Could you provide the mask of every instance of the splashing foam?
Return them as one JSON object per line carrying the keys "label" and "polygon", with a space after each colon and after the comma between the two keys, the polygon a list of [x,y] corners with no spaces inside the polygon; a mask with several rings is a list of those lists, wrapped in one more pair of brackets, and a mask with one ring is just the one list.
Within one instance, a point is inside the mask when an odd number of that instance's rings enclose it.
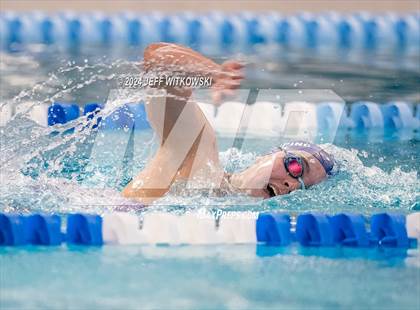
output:
{"label": "splashing foam", "polygon": [[[72,64],[49,75],[46,81],[40,82],[30,89],[23,91],[13,99],[0,103],[0,108],[9,104],[15,107],[25,105],[4,127],[0,128],[2,180],[0,191],[0,210],[10,212],[74,212],[79,211],[100,213],[110,211],[116,206],[135,206],[130,210],[138,210],[138,204],[121,197],[119,190],[128,182],[127,176],[122,178],[120,172],[116,171],[117,163],[108,162],[106,167],[88,166],[90,153],[97,131],[91,126],[95,119],[109,115],[122,104],[129,102],[138,102],[144,99],[142,92],[129,92],[134,96],[127,99],[125,91],[108,103],[107,108],[96,115],[91,123],[85,116],[66,124],[47,128],[40,126],[28,118],[27,112],[36,105],[47,104],[75,96],[87,88],[108,83],[129,72],[138,75],[140,63],[116,61],[110,64],[103,64],[76,66]],[[359,157],[357,150],[348,150],[329,145],[329,149],[340,163],[340,171],[338,175],[306,191],[297,191],[290,194],[263,201],[257,201],[249,197],[231,194],[221,197],[215,197],[201,192],[187,196],[181,186],[176,187],[167,195],[155,203],[153,209],[160,207],[170,211],[188,208],[232,208],[238,210],[254,210],[261,211],[284,210],[288,212],[314,210],[329,212],[336,212],[347,210],[368,213],[375,211],[379,208],[391,208],[406,211],[418,200],[420,184],[416,171],[403,172],[398,166],[388,173],[376,167],[365,167]],[[242,153],[234,149],[221,152],[221,160],[228,171],[238,171],[250,165],[257,158],[257,153]],[[133,174],[140,170],[151,155],[153,135],[141,136],[140,147],[151,151],[134,156],[131,169]],[[118,134],[115,138],[118,144]]]}
{"label": "splashing foam", "polygon": [[46,212],[95,211],[99,212],[108,210],[115,205],[134,204],[122,198],[118,190],[105,186],[109,178],[100,171],[92,171],[100,176],[97,180],[96,188],[83,186],[80,182],[83,178],[83,168],[89,160],[89,153],[95,139],[96,131],[92,126],[97,118],[109,115],[126,102],[138,102],[144,99],[142,92],[135,93],[131,91],[132,97],[117,98],[108,104],[106,109],[97,114],[90,122],[86,117],[81,117],[69,123],[46,128],[29,119],[28,113],[33,107],[44,104],[50,104],[55,101],[77,96],[84,89],[115,80],[121,73],[134,72],[138,73],[139,63],[120,61],[116,61],[110,64],[104,64],[76,66],[70,64],[49,75],[48,79],[35,85],[31,89],[22,91],[12,99],[0,103],[0,109],[10,104],[17,112],[5,126],[0,128],[0,137],[2,150],[0,159],[2,170],[1,174],[2,184],[0,191],[0,205],[2,210],[10,212],[18,212],[41,211]]}

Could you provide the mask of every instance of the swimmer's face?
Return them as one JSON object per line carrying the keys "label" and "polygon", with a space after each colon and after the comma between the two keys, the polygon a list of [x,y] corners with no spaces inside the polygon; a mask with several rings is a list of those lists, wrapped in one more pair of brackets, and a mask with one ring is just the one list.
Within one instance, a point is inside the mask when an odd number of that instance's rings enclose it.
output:
{"label": "swimmer's face", "polygon": [[[268,198],[279,195],[287,194],[301,187],[298,180],[289,175],[284,166],[285,151],[278,151],[278,152],[260,157],[254,164],[242,172],[232,176],[232,185],[246,191],[249,195],[257,197]],[[319,183],[326,178],[326,173],[320,162],[312,154],[302,151],[293,151],[293,153],[302,157],[304,166],[303,180],[306,187]]]}

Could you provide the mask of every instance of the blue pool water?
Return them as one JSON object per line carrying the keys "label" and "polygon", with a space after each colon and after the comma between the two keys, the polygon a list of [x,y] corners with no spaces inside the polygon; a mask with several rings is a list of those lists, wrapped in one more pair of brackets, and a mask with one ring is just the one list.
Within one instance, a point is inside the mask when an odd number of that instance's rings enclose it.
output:
{"label": "blue pool water", "polygon": [[418,252],[408,253],[395,250],[316,249],[292,247],[287,248],[239,246],[205,246],[153,247],[107,246],[99,248],[70,247],[52,248],[37,247],[0,249],[1,275],[1,309],[31,309],[36,308],[67,309],[164,308],[173,309],[185,308],[196,309],[251,309],[308,308],[327,308],[418,309],[420,292],[419,284],[420,272]]}
{"label": "blue pool water", "polygon": [[[375,249],[368,250],[342,249],[277,248],[237,245],[233,246],[128,247],[106,246],[99,248],[67,247],[48,248],[40,247],[0,248],[0,305],[2,309],[33,308],[71,309],[122,308],[224,308],[228,309],[285,308],[355,308],[418,309],[420,305],[420,255],[418,249],[410,250]],[[133,137],[132,149],[125,158],[123,167],[117,154],[118,147],[112,147],[93,161],[91,155],[95,134],[89,130],[79,131],[82,125],[74,122],[58,129],[44,128],[31,121],[24,115],[18,115],[0,129],[1,149],[1,165],[0,212],[26,213],[37,212],[59,213],[82,212],[101,214],[134,203],[122,198],[119,191],[153,154],[156,142],[151,130],[137,131]],[[337,176],[308,190],[263,201],[256,201],[244,196],[209,197],[198,194],[188,195],[176,188],[148,210],[162,209],[167,212],[182,212],[203,207],[261,211],[285,211],[292,214],[315,210],[330,213],[349,211],[370,214],[385,211],[412,212],[420,209],[420,145],[417,139],[406,140],[390,139],[379,141],[370,140],[365,136],[338,135],[331,149],[341,166]],[[139,57],[137,52],[100,57],[87,51],[65,56],[45,52],[2,55],[2,91],[1,104],[11,104],[17,111],[29,102],[48,103],[55,101],[84,103],[104,102],[118,75],[138,72]],[[264,62],[253,60],[246,85],[283,88],[330,88],[348,101],[366,99],[378,102],[394,100],[418,101],[419,70],[369,67],[364,71],[365,65],[338,64],[305,56],[298,61],[274,58]],[[248,139],[242,152],[229,148],[227,137],[220,137],[219,143],[222,161],[228,171],[239,170],[278,144],[276,139]],[[110,132],[107,137],[110,147],[124,144],[125,132]],[[66,130],[76,126],[76,130]]]}

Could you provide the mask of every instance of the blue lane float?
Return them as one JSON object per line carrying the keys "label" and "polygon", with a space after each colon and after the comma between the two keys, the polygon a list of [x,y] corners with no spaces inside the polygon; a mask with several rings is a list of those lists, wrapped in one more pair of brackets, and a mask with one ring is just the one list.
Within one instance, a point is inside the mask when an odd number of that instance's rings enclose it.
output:
{"label": "blue lane float", "polygon": [[256,224],[256,231],[257,241],[265,243],[269,245],[285,246],[290,244],[292,240],[290,219],[290,215],[271,213],[263,213],[259,215]]}
{"label": "blue lane float", "polygon": [[316,105],[317,111],[316,115],[317,119],[317,134],[321,139],[318,141],[334,141],[335,136],[337,132],[345,131],[349,128],[352,128],[353,124],[352,120],[348,117],[346,111],[346,106],[332,102],[323,102]]}
{"label": "blue lane float", "polygon": [[61,224],[61,218],[56,215],[42,215],[36,214],[28,216],[16,215],[10,215],[0,214],[0,245],[24,245],[28,244],[39,245],[58,245],[62,243]]}
{"label": "blue lane float", "polygon": [[358,214],[349,214],[343,213],[331,217],[330,222],[332,228],[333,236],[334,243],[339,244],[343,246],[364,247],[368,247],[370,245],[369,240],[369,236],[366,230],[365,225],[365,219],[362,215]]}
{"label": "blue lane float", "polygon": [[381,106],[382,113],[384,120],[384,126],[388,131],[395,132],[410,132],[418,128],[418,122],[413,112],[413,106],[408,103],[404,102],[389,102]]}
{"label": "blue lane float", "polygon": [[334,244],[333,232],[329,216],[321,214],[304,214],[298,216],[297,220],[296,229],[296,238],[299,243],[303,246],[333,246]]}
{"label": "blue lane float", "polygon": [[101,12],[63,12],[56,14],[41,12],[20,13],[11,11],[0,14],[0,21],[2,25],[1,46],[4,50],[12,51],[27,44],[55,44],[70,48],[82,46],[143,46],[151,42],[162,41],[188,44],[198,49],[218,52],[257,45],[274,44],[294,48],[338,50],[351,48],[368,51],[388,49],[409,54],[418,52],[420,44],[420,26],[418,14],[341,14],[337,12],[314,14],[306,12],[293,15],[281,15],[274,12],[261,14],[248,12],[211,12],[203,14],[185,14],[141,13],[125,12],[117,14],[108,14]]}
{"label": "blue lane float", "polygon": [[384,129],[384,121],[382,113],[379,105],[373,102],[362,101],[354,103],[351,107],[350,117],[353,121],[356,131],[362,131],[378,129]]}
{"label": "blue lane float", "polygon": [[48,125],[51,126],[58,124],[64,124],[78,118],[80,114],[79,106],[76,104],[58,103],[54,103],[49,107],[48,112]]}
{"label": "blue lane float", "polygon": [[373,241],[381,245],[393,247],[409,247],[409,240],[407,234],[406,225],[406,220],[405,216],[394,214],[383,213],[372,216],[371,221],[371,237]]}
{"label": "blue lane float", "polygon": [[413,114],[413,106],[407,103],[403,102],[390,102],[380,107],[384,118],[385,135],[388,136],[397,135],[401,139],[412,139],[414,131],[418,128],[418,122]]}
{"label": "blue lane float", "polygon": [[102,233],[102,218],[98,215],[94,215],[74,214],[67,217],[67,223],[66,240],[68,244],[91,245],[98,246],[103,244]]}
{"label": "blue lane float", "polygon": [[25,227],[25,217],[18,215],[14,215],[0,214],[0,245],[7,246],[17,246],[26,244]]}
{"label": "blue lane float", "polygon": [[[102,129],[121,130],[133,129],[138,130],[142,130],[151,128],[146,115],[145,107],[143,103],[138,103],[126,104],[118,108],[108,115],[95,117],[104,109],[104,105],[99,103],[88,103],[83,108],[83,115],[89,120],[95,121],[93,128],[98,127]],[[79,116],[80,108],[77,104],[61,103],[55,103],[48,108],[48,125],[53,126],[59,124],[64,124],[78,118]]]}
{"label": "blue lane float", "polygon": [[62,240],[61,227],[61,218],[56,215],[44,215],[34,214],[36,215],[31,215],[26,218],[25,228],[26,240],[27,244],[40,245],[57,245],[61,244]]}
{"label": "blue lane float", "polygon": [[[152,213],[157,216],[143,217],[141,221],[137,215],[117,212],[109,214],[104,217],[93,214],[71,214],[63,217],[66,221],[66,231],[61,231],[62,218],[57,215],[48,215],[36,214],[26,215],[0,214],[0,246],[43,245],[56,246],[64,242],[70,245],[99,246],[105,244],[153,244],[157,245],[161,243],[161,232],[168,228],[171,233],[170,244],[179,244],[183,237],[178,228],[182,225],[183,231],[191,233],[197,232],[201,240],[194,240],[192,244],[215,244],[214,235],[217,234],[217,243],[226,244],[244,243],[259,244],[281,247],[285,247],[297,241],[302,247],[353,247],[358,248],[375,247],[408,248],[417,247],[417,242],[420,238],[420,213],[413,213],[406,216],[392,213],[383,213],[372,215],[369,220],[359,214],[344,213],[335,215],[328,215],[316,213],[308,213],[297,216],[295,228],[291,216],[279,213],[261,213],[256,220],[252,221],[241,222],[245,227],[231,221],[223,219],[217,223],[203,222],[204,227],[200,228],[195,220],[191,221],[190,215],[181,216],[169,215],[165,213]],[[232,233],[236,236],[233,242]],[[370,225],[370,231],[366,228]]]}
{"label": "blue lane float", "polygon": [[408,129],[412,130],[416,128],[417,124],[415,117],[413,114],[413,110],[412,106],[404,102],[390,102],[382,106],[382,112],[384,120],[384,126],[389,129],[394,130]]}

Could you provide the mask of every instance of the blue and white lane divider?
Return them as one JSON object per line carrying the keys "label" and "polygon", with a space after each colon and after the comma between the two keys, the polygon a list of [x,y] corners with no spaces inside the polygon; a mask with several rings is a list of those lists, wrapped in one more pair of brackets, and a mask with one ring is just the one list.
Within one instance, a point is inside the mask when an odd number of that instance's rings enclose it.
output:
{"label": "blue and white lane divider", "polygon": [[82,109],[76,104],[71,104],[55,103],[48,107],[47,116],[48,127],[58,124],[64,124],[79,118],[83,114],[88,119],[96,122],[95,126],[105,129],[116,129],[133,128],[141,130],[151,128],[147,118],[144,104],[126,104],[112,112],[112,113],[104,117],[99,117],[95,118],[95,114],[102,110],[104,106],[98,103],[87,103]]}
{"label": "blue and white lane divider", "polygon": [[[26,215],[0,214],[0,246],[41,245],[60,245],[61,243],[97,246],[105,244],[148,244],[153,245],[166,244],[170,245],[191,244],[263,244],[277,246],[287,246],[297,241],[301,246],[322,247],[378,247],[415,248],[420,237],[420,212],[407,215],[388,213],[375,214],[368,219],[359,214],[342,213],[335,215],[328,215],[317,213],[309,213],[298,215],[296,219],[286,214],[278,213],[259,213],[255,218],[225,217],[203,217],[192,213],[180,216],[167,213],[148,213],[141,217],[127,213],[113,213],[102,216],[86,214],[71,214],[66,216],[34,214]],[[66,225],[62,225],[65,220]],[[63,232],[62,227],[66,227]]]}
{"label": "blue and white lane divider", "polygon": [[[323,141],[331,141],[336,132],[350,131],[356,134],[374,134],[385,138],[390,137],[402,140],[407,140],[417,137],[420,133],[420,105],[406,102],[390,102],[383,104],[365,101],[360,101],[348,105],[349,109],[344,109],[340,103],[328,102],[320,103],[292,102],[281,105],[271,102],[257,102],[252,108],[252,113],[246,130],[247,135],[269,137],[277,137],[279,133],[284,132],[290,112],[305,111],[305,119],[301,123],[308,127],[304,129],[323,137]],[[81,107],[74,103],[55,103],[51,105],[37,105],[26,111],[29,118],[44,126],[50,126],[67,123],[84,115],[87,119],[97,122],[93,125],[105,129],[129,129],[133,128],[141,130],[150,128],[145,109],[144,104],[126,104],[106,116],[93,117],[105,107],[100,103],[89,103]],[[242,102],[227,102],[218,109],[216,116],[212,105],[204,103],[198,103],[209,121],[219,134],[226,135],[235,135],[238,131],[244,106]],[[7,120],[13,117],[12,109],[5,105],[0,112],[1,126],[5,126]],[[17,113],[25,110],[25,105],[13,111]]]}
{"label": "blue and white lane divider", "polygon": [[245,48],[253,45],[276,44],[290,48],[329,50],[339,49],[382,50],[411,53],[418,53],[420,49],[420,14],[416,12],[403,14],[390,13],[376,14],[342,14],[335,12],[316,14],[305,12],[293,15],[282,15],[275,12],[265,13],[238,12],[234,13],[212,12],[205,14],[184,13],[174,14],[166,14],[158,12],[138,13],[129,12],[114,14],[108,14],[101,12],[63,12],[55,14],[44,12],[34,12],[24,13],[7,11],[0,14],[0,43],[2,49],[11,50],[30,44],[58,45],[64,47],[87,46],[144,46],[152,42],[163,41],[185,44],[206,52],[218,52]]}

